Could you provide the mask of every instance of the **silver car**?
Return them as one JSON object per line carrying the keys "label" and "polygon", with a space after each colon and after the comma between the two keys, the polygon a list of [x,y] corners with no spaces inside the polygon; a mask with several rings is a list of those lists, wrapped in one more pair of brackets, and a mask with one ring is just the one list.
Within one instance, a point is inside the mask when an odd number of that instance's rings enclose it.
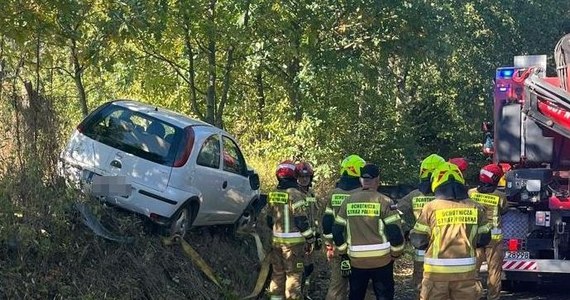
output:
{"label": "silver car", "polygon": [[238,145],[230,134],[211,125],[169,110],[130,100],[118,100],[104,104],[96,109],[78,125],[60,156],[59,171],[68,183],[90,195],[133,212],[146,216],[156,223],[169,227],[171,234],[184,234],[190,226],[233,224],[240,222],[249,217],[260,198],[258,174],[249,169]]}

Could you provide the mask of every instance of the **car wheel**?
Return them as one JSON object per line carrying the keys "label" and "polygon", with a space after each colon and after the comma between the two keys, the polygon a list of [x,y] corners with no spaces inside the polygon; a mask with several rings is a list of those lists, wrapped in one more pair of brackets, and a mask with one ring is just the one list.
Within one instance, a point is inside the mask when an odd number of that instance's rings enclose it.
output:
{"label": "car wheel", "polygon": [[248,206],[244,211],[242,214],[234,224],[234,231],[240,231],[240,229],[244,229],[248,227],[253,226],[256,222],[255,213],[254,209],[250,206]]}
{"label": "car wheel", "polygon": [[177,235],[183,238],[190,228],[193,214],[191,210],[192,206],[187,206],[180,209],[174,216],[171,223],[170,228],[170,236],[174,236]]}

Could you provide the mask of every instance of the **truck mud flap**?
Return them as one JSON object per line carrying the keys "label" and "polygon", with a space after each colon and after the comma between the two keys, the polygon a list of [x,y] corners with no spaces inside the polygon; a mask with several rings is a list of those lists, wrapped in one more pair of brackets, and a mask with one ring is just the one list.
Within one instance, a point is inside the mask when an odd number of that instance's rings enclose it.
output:
{"label": "truck mud flap", "polygon": [[81,214],[82,218],[82,222],[89,228],[97,235],[106,239],[117,242],[122,243],[132,243],[135,239],[132,237],[125,237],[117,235],[111,232],[103,226],[88,206],[83,203],[75,203],[74,208]]}

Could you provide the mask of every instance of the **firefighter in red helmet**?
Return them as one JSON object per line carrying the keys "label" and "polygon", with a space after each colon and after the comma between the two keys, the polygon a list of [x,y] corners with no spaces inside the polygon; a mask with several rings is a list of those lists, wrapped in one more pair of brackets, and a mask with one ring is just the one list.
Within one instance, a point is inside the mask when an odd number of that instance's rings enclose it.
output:
{"label": "firefighter in red helmet", "polygon": [[448,162],[456,165],[463,174],[465,177],[465,172],[467,169],[469,165],[468,161],[464,158],[460,157],[456,157],[454,158],[450,158],[448,161]]}
{"label": "firefighter in red helmet", "polygon": [[[487,299],[500,299],[502,265],[504,256],[501,227],[501,215],[505,213],[507,208],[507,203],[505,194],[497,189],[500,180],[504,174],[501,166],[494,164],[490,164],[485,166],[480,170],[478,187],[470,190],[469,193],[470,198],[476,201],[480,204],[485,207],[487,219],[491,227],[491,241],[487,246],[477,249],[477,269],[478,271],[483,261],[487,261],[488,270],[487,287],[488,285]],[[482,290],[482,284],[479,282],[478,286],[480,291]]]}
{"label": "firefighter in red helmet", "polygon": [[295,164],[290,161],[284,161],[278,165],[276,172],[278,184],[275,190],[268,195],[268,204],[269,212],[266,221],[273,231],[272,243],[273,247],[273,253],[271,261],[273,271],[269,291],[270,299],[302,299],[302,289],[301,282],[304,269],[304,257],[305,249],[312,248],[315,241],[315,235],[309,223],[306,212],[305,195],[300,191],[295,170]]}

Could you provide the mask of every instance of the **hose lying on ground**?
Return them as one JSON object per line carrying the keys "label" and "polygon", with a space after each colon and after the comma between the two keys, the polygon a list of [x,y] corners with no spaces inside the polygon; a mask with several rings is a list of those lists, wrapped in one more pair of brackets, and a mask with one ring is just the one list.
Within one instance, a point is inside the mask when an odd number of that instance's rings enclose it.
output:
{"label": "hose lying on ground", "polygon": [[242,299],[257,299],[261,293],[269,276],[271,269],[271,259],[272,251],[270,250],[267,254],[262,262],[261,261],[261,266],[256,283],[256,284],[252,293]]}
{"label": "hose lying on ground", "polygon": [[181,245],[186,256],[191,259],[192,262],[213,282],[219,287],[222,288],[214,272],[198,253],[182,238],[176,235],[176,236],[165,238],[164,237],[162,241],[165,246],[169,246],[175,244],[181,244]]}

